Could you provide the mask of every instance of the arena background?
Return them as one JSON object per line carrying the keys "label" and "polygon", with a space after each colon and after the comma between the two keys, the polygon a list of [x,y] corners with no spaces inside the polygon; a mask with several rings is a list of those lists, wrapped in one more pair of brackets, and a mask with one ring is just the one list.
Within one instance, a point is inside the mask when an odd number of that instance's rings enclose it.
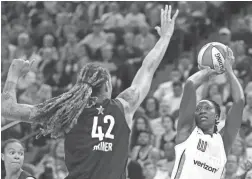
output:
{"label": "arena background", "polygon": [[[129,86],[144,57],[154,45],[158,38],[154,28],[160,22],[160,9],[167,3],[180,10],[176,23],[176,28],[164,58],[155,76],[149,96],[135,115],[128,171],[129,179],[169,179],[174,160],[174,139],[179,106],[184,82],[189,76],[198,70],[196,65],[197,52],[205,43],[213,41],[221,42],[231,47],[236,58],[235,71],[243,86],[246,97],[246,106],[244,110],[242,127],[228,159],[226,170],[222,177],[228,179],[247,179],[252,176],[252,38],[252,2],[126,2],[7,2],[1,2],[1,87],[3,88],[9,66],[14,58],[36,59],[31,71],[19,81],[17,92],[18,103],[36,104],[67,91],[75,83],[76,74],[83,65],[89,62],[99,63],[107,67],[113,77],[113,97]],[[11,122],[7,119],[1,118],[1,138],[2,142],[10,138],[16,138],[24,142],[26,149],[24,169],[30,172],[40,179],[63,179],[67,172],[63,159],[64,159],[63,139],[53,140],[47,136],[34,140],[39,127],[33,129],[28,123]],[[225,74],[203,85],[201,89],[197,91],[198,99],[208,97],[221,104],[222,114],[222,121],[219,127],[224,125],[225,117],[231,103],[230,89],[226,82]],[[146,154],[151,162],[149,165],[143,165],[141,159],[134,161],[135,157],[143,146],[143,141],[139,144],[138,138],[140,129],[148,130],[151,136],[145,143]],[[169,125],[163,126],[161,122],[163,118],[170,118]],[[173,78],[181,78],[181,83],[172,83]],[[166,134],[166,142],[161,141],[161,136]]]}

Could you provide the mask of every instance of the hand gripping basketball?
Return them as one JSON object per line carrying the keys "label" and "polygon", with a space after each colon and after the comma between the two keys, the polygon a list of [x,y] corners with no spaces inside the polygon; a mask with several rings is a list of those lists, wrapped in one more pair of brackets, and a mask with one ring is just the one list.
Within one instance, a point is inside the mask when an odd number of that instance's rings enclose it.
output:
{"label": "hand gripping basketball", "polygon": [[168,8],[168,4],[167,6],[166,4],[165,9],[161,9],[161,15],[160,13],[161,23],[161,27],[158,26],[154,28],[157,30],[157,31],[160,37],[164,37],[168,36],[171,37],[174,31],[174,29],[175,21],[179,11],[177,9],[176,11],[172,18],[171,17],[171,13],[172,9],[170,5],[169,6]]}
{"label": "hand gripping basketball", "polygon": [[26,75],[29,71],[31,63],[28,61],[21,59],[14,59],[12,62],[11,67],[10,65],[9,71],[10,71],[12,76],[19,77]]}

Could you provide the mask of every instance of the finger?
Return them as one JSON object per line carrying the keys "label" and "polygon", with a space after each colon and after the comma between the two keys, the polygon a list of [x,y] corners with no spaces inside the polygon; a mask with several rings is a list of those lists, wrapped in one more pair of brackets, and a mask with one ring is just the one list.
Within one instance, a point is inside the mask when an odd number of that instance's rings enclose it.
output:
{"label": "finger", "polygon": [[160,28],[161,27],[157,26],[155,28],[158,34],[160,35]]}
{"label": "finger", "polygon": [[29,62],[29,66],[32,67],[32,66],[35,61],[35,59],[33,59]]}
{"label": "finger", "polygon": [[168,5],[165,5],[165,11],[164,16],[164,20],[166,23],[168,19],[169,21],[168,16]]}
{"label": "finger", "polygon": [[163,20],[164,22],[163,15],[164,11],[162,7],[160,15],[161,24],[161,28],[163,25]]}
{"label": "finger", "polygon": [[172,18],[172,21],[175,21],[178,15],[179,11],[178,8]]}
{"label": "finger", "polygon": [[168,20],[171,20],[171,5],[169,5],[168,12]]}

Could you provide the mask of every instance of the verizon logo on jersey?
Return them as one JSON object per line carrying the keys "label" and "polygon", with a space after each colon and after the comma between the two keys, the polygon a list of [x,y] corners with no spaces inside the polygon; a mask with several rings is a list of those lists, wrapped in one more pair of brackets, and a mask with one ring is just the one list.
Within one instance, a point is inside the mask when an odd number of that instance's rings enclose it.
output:
{"label": "verizon logo on jersey", "polygon": [[210,166],[205,163],[203,163],[197,160],[194,160],[194,165],[196,165],[200,167],[213,173],[215,173],[220,169],[215,168]]}
{"label": "verizon logo on jersey", "polygon": [[105,142],[101,142],[97,145],[93,146],[93,150],[106,151],[104,152],[112,151],[112,148],[113,144],[111,143]]}

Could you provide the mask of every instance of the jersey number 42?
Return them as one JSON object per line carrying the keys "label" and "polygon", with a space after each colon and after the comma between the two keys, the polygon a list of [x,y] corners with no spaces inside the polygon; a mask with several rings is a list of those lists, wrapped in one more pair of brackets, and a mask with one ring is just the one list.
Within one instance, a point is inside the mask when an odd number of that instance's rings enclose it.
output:
{"label": "jersey number 42", "polygon": [[97,126],[98,124],[98,116],[95,116],[93,122],[92,130],[91,135],[92,138],[99,138],[99,141],[102,141],[104,137],[105,136],[105,138],[107,138],[114,139],[114,135],[112,134],[111,133],[113,129],[115,122],[115,121],[114,117],[110,115],[105,115],[103,119],[104,123],[106,123],[110,122],[110,124],[105,134],[103,133],[102,128],[101,126]]}

